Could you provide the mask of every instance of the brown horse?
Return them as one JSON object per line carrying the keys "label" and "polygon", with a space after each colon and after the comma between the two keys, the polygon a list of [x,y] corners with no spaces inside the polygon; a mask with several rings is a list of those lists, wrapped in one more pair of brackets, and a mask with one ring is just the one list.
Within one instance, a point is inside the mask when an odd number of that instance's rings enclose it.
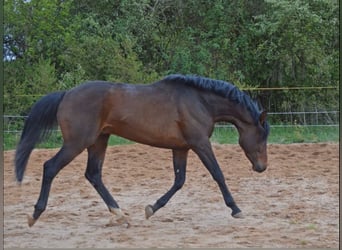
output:
{"label": "brown horse", "polygon": [[209,138],[213,131],[215,122],[224,121],[230,122],[235,125],[239,133],[239,143],[252,165],[254,171],[263,172],[267,166],[267,139],[269,132],[269,126],[266,120],[266,111],[260,111],[255,102],[247,95],[232,84],[218,80],[195,76],[170,75],[160,81],[147,85],[120,84],[96,81],[86,83],[65,92],[58,92],[49,94],[41,98],[32,108],[26,121],[15,155],[15,170],[17,181],[22,181],[28,159],[35,145],[47,136],[53,127],[59,124],[64,140],[63,145],[56,155],[44,163],[43,179],[40,194],[33,215],[28,218],[29,227],[33,225],[46,208],[52,181],[59,171],[63,168],[86,148],[88,152],[88,160],[85,176],[100,195],[112,213],[119,216],[121,222],[128,223],[117,203],[102,182],[101,173],[109,136],[113,134],[141,143],[172,150],[175,179],[173,185],[168,192],[156,201],[154,205],[148,205],[145,210],[147,219],[168,202],[171,197],[183,186],[185,179],[187,156],[190,149],[196,153],[217,183],[222,193],[226,205],[232,209],[232,217],[242,217],[241,211],[234,201],[228,189],[224,178],[213,152]]}

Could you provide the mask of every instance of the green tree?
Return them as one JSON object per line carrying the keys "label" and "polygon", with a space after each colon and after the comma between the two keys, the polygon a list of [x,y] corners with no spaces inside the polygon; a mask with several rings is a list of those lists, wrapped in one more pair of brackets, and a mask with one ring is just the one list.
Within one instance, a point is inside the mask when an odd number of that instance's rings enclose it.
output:
{"label": "green tree", "polygon": [[[269,86],[298,86],[329,85],[337,83],[336,73],[338,69],[332,65],[330,60],[334,60],[336,51],[331,51],[331,45],[327,51],[327,43],[337,45],[338,41],[336,36],[338,25],[337,17],[332,15],[337,9],[337,5],[331,4],[331,1],[309,1],[297,0],[293,1],[283,0],[278,1],[268,0],[269,6],[266,13],[256,17],[257,21],[256,26],[259,38],[259,42],[256,52],[256,56],[261,59],[263,67],[269,68],[268,74],[264,76],[265,80],[264,85]],[[312,7],[320,3],[320,11],[317,11],[317,7]],[[326,12],[322,11],[323,6]]]}
{"label": "green tree", "polygon": [[[35,97],[17,100],[18,96],[30,94],[43,94],[59,89],[67,89],[77,85],[83,81],[96,79],[125,82],[151,82],[171,73],[196,74],[232,82],[242,87],[250,86],[257,87],[320,86],[338,86],[339,74],[338,62],[339,48],[339,35],[338,2],[334,0],[234,0],[230,1],[178,0],[171,1],[143,0],[113,0],[103,1],[81,0],[5,0],[4,8],[5,20],[4,54],[5,92],[5,112],[21,113],[28,109]],[[313,92],[292,92],[258,92],[268,110],[295,110],[314,107],[320,110],[327,106],[338,107],[338,95],[336,91],[318,92],[312,99]]]}
{"label": "green tree", "polygon": [[[271,0],[266,0],[267,7],[264,13],[255,17],[256,22],[254,26],[251,25],[252,31],[255,35],[255,41],[257,45],[254,51],[256,60],[254,65],[255,71],[255,79],[260,82],[260,86],[269,87],[314,86],[338,86],[338,72],[339,72],[337,60],[338,42],[338,26],[337,11],[338,7],[337,2],[320,0],[311,1],[305,0],[281,0],[277,1]],[[332,108],[337,108],[338,98],[337,92],[334,90],[324,94],[317,92],[290,92],[286,93],[280,92],[271,92],[267,93],[266,97],[278,109],[299,110],[310,109],[312,110],[314,106],[319,108],[326,107],[328,102]],[[311,96],[315,96],[315,100],[312,100]]]}

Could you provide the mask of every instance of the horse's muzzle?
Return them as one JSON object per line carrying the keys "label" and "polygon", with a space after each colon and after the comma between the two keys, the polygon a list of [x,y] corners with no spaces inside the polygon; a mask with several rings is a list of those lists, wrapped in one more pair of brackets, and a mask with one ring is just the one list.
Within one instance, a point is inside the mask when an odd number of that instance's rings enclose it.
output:
{"label": "horse's muzzle", "polygon": [[261,173],[265,171],[267,167],[267,164],[263,164],[257,163],[258,164],[253,164],[253,170],[259,173]]}

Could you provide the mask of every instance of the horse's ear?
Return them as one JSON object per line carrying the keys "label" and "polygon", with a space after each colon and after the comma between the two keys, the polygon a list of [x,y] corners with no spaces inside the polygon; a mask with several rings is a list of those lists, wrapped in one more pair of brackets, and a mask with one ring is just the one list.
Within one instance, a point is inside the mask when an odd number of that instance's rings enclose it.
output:
{"label": "horse's ear", "polygon": [[262,111],[259,117],[260,124],[263,125],[264,125],[264,123],[266,120],[267,116],[267,112],[266,111]]}

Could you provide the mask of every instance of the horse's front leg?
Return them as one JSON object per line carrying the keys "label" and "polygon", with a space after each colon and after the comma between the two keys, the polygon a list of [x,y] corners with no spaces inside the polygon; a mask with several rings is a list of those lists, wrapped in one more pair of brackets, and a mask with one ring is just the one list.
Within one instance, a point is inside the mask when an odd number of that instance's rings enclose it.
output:
{"label": "horse's front leg", "polygon": [[175,178],[174,183],[170,190],[159,199],[158,199],[154,205],[150,205],[146,206],[145,210],[145,214],[147,219],[150,217],[158,210],[162,207],[166,205],[166,204],[171,198],[183,185],[185,181],[186,175],[186,166],[187,160],[188,150],[173,150],[173,162]]}
{"label": "horse's front leg", "polygon": [[193,147],[194,152],[198,155],[201,160],[210,173],[213,178],[217,183],[218,184],[224,199],[226,205],[232,209],[232,211],[231,215],[236,218],[242,218],[243,216],[241,211],[236,204],[225,182],[225,179],[223,174],[219,166],[214,154],[209,140],[208,140],[203,143],[201,143]]}

